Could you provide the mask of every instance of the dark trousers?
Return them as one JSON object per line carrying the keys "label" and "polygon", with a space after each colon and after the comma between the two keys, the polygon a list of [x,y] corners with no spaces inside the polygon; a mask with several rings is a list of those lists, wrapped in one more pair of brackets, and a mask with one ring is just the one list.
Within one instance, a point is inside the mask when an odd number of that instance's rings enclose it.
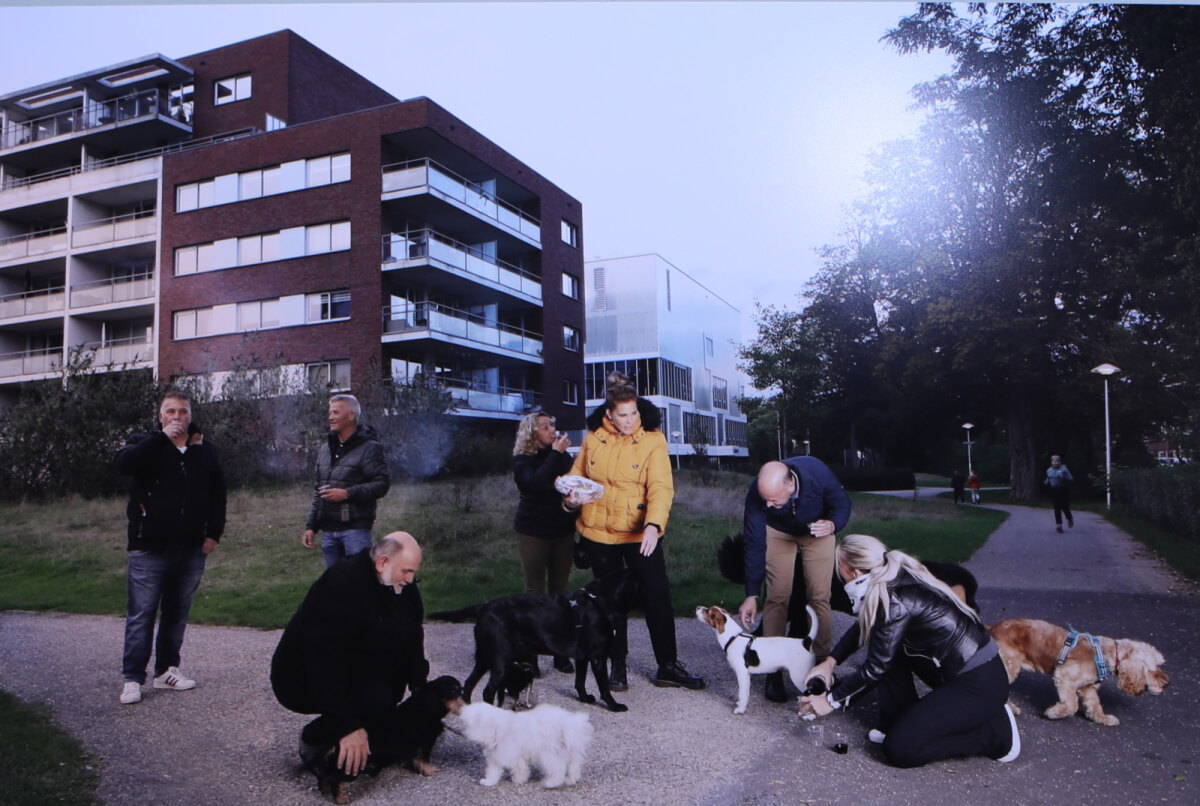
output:
{"label": "dark trousers", "polygon": [[[629,568],[639,580],[644,614],[656,661],[661,666],[674,663],[677,658],[675,624],[665,563],[664,543],[660,540],[653,553],[648,558],[640,555],[641,543],[603,544],[588,539],[587,544],[592,562],[593,573],[597,578]],[[623,614],[615,618],[616,630],[611,653],[612,658],[623,659],[628,653],[627,620]]]}
{"label": "dark trousers", "polygon": [[888,762],[897,767],[915,767],[946,758],[978,755],[998,758],[1008,753],[1012,743],[1011,726],[1004,706],[1009,694],[1008,680],[1003,663],[998,656],[967,673],[958,675],[934,689],[922,699],[917,697],[913,676],[917,670],[898,655],[896,661],[882,679],[878,688],[881,717],[880,729],[888,735],[882,747]]}
{"label": "dark trousers", "polygon": [[1049,489],[1054,509],[1055,521],[1057,525],[1061,526],[1064,514],[1069,524],[1073,524],[1073,517],[1070,506],[1071,491],[1069,486],[1064,485],[1060,487],[1050,487]]}
{"label": "dark trousers", "polygon": [[[320,714],[302,729],[301,742],[323,751],[334,746],[344,737],[361,725],[367,732],[373,759],[378,755],[380,760],[386,757],[392,735],[400,732],[396,720],[395,708],[398,697],[387,684],[380,680],[363,680],[357,685],[351,698],[358,719],[354,722],[342,715]],[[315,697],[309,688],[309,682],[303,675],[287,674],[272,668],[271,683],[277,699],[285,708],[297,713],[306,714],[320,713],[324,698]]]}

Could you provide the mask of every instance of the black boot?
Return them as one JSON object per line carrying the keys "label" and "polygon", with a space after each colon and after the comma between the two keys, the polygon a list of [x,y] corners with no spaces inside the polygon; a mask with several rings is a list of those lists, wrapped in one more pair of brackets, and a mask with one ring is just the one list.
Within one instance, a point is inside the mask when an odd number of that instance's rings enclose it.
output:
{"label": "black boot", "polygon": [[660,665],[653,684],[660,687],[681,687],[696,690],[705,688],[705,682],[701,677],[689,674],[682,663],[677,660],[669,664]]}
{"label": "black boot", "polygon": [[782,671],[777,671],[767,675],[765,683],[764,692],[765,698],[770,701],[779,703],[786,702],[788,698]]}
{"label": "black boot", "polygon": [[628,688],[626,662],[625,658],[614,658],[611,659],[611,670],[609,676],[609,687],[611,692],[625,692]]}
{"label": "black boot", "polygon": [[563,655],[557,656],[554,656],[553,663],[555,670],[561,673],[571,673],[575,670],[570,657]]}

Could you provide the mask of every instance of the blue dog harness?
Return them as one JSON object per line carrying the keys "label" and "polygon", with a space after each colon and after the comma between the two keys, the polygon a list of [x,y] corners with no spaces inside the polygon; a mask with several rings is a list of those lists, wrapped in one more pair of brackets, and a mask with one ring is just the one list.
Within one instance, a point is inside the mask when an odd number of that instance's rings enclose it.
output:
{"label": "blue dog harness", "polygon": [[1091,634],[1081,633],[1070,625],[1067,637],[1056,661],[1056,667],[1061,666],[1065,661],[1070,650],[1077,646],[1080,639],[1085,638],[1089,641],[1094,651],[1094,661],[1097,673],[1098,682],[1111,675],[1112,671],[1103,656],[1101,644],[1101,639]]}

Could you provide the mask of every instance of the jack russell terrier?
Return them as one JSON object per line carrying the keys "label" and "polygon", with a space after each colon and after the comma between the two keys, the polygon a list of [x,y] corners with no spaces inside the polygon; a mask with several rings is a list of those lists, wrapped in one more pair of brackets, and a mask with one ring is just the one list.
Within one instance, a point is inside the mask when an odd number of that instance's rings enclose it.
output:
{"label": "jack russell terrier", "polygon": [[712,627],[729,663],[736,675],[738,683],[738,698],[734,714],[745,714],[749,699],[751,674],[765,674],[785,669],[796,688],[803,690],[805,679],[814,664],[814,656],[811,649],[817,628],[816,615],[811,607],[806,607],[810,625],[809,635],[803,639],[780,637],[756,637],[742,630],[736,616],[717,606],[696,608],[696,616],[699,621]]}

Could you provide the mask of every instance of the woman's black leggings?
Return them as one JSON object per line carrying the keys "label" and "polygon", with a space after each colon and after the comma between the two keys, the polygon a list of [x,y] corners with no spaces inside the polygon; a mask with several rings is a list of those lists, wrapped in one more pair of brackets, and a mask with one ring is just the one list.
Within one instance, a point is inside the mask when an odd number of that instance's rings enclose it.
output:
{"label": "woman's black leggings", "polygon": [[1004,708],[1009,692],[1008,679],[1002,660],[997,656],[969,672],[955,676],[922,698],[917,698],[912,668],[901,660],[896,661],[879,684],[881,728],[887,735],[882,749],[890,764],[900,767],[915,767],[946,758],[979,755],[997,759],[1008,753],[1012,744],[1011,724]]}
{"label": "woman's black leggings", "polygon": [[[641,556],[641,543],[604,544],[585,539],[592,562],[593,573],[597,578],[629,567],[638,578],[645,617],[656,661],[660,666],[673,663],[677,658],[675,624],[665,563],[664,543],[660,540],[650,557]],[[627,619],[621,615],[616,621],[616,632],[611,653],[612,658],[623,659],[628,653]]]}

